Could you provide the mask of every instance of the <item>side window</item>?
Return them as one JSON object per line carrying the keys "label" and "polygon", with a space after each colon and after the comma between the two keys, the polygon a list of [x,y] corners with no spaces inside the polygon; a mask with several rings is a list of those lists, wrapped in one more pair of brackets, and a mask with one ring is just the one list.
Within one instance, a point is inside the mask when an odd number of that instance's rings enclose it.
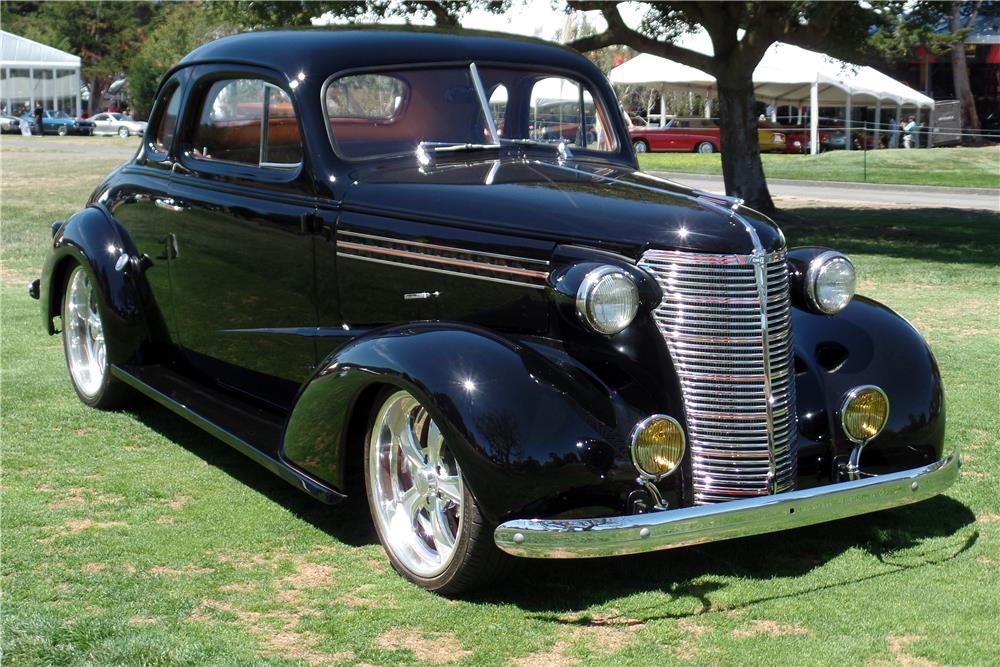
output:
{"label": "side window", "polygon": [[607,125],[601,112],[597,112],[591,93],[575,81],[562,77],[548,77],[534,82],[529,99],[531,120],[532,138],[547,141],[562,141],[573,147],[601,151],[614,151],[613,140],[603,128]]}
{"label": "side window", "polygon": [[258,79],[225,79],[212,84],[203,100],[189,145],[191,155],[199,159],[270,168],[294,168],[302,162],[302,151],[298,124],[290,98],[279,88]]}
{"label": "side window", "polygon": [[169,94],[170,98],[165,108],[160,117],[154,140],[154,147],[158,152],[167,153],[172,142],[176,128],[177,118],[179,114],[180,100],[181,96],[179,93],[180,87],[175,85],[173,89]]}
{"label": "side window", "polygon": [[338,119],[358,119],[380,121],[389,121],[396,117],[402,106],[405,92],[405,87],[402,81],[396,77],[379,74],[362,74],[346,76],[336,80],[327,87],[326,96],[327,111],[332,122]]}

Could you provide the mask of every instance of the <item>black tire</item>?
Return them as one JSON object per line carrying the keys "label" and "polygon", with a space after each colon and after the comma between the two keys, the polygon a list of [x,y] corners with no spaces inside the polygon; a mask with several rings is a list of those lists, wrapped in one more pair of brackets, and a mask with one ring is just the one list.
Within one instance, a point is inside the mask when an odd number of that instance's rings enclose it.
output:
{"label": "black tire", "polygon": [[68,129],[65,125],[62,125],[58,126],[57,131],[58,136],[66,136],[68,133]]}
{"label": "black tire", "polygon": [[61,308],[63,348],[71,383],[80,400],[86,405],[103,410],[119,409],[134,403],[138,396],[130,387],[112,375],[108,359],[112,358],[106,336],[104,336],[106,352],[104,368],[99,381],[88,389],[81,384],[73,370],[73,357],[71,337],[75,334],[79,335],[79,331],[73,328],[73,319],[68,311],[71,297],[71,286],[78,275],[83,275],[92,287],[93,305],[104,329],[108,328],[107,308],[89,268],[75,263],[68,271],[63,288]]}
{"label": "black tire", "polygon": [[645,153],[649,152],[649,147],[648,142],[642,139],[637,140],[633,141],[633,145],[635,153]]}
{"label": "black tire", "polygon": [[382,391],[376,399],[367,426],[364,447],[364,473],[366,496],[378,538],[393,567],[404,577],[422,588],[443,595],[454,595],[481,587],[511,571],[514,565],[514,559],[497,548],[493,539],[494,525],[483,517],[467,484],[463,485],[463,496],[461,529],[456,537],[454,554],[446,569],[436,576],[426,577],[416,574],[403,563],[390,545],[377,515],[374,482],[370,469],[375,422],[383,407],[401,393],[397,387],[391,387]]}

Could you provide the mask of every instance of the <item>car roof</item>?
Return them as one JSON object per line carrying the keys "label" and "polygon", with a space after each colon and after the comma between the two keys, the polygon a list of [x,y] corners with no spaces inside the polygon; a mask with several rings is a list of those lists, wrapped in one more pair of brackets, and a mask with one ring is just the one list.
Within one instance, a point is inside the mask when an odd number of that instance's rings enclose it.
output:
{"label": "car roof", "polygon": [[280,71],[290,78],[301,72],[326,76],[340,70],[395,64],[474,61],[479,62],[533,64],[544,63],[550,67],[586,72],[591,77],[601,74],[592,63],[575,51],[549,42],[525,37],[476,31],[444,31],[431,28],[367,27],[363,29],[345,28],[251,32],[225,37],[197,48],[180,61],[179,66],[213,62],[231,62],[269,67]]}

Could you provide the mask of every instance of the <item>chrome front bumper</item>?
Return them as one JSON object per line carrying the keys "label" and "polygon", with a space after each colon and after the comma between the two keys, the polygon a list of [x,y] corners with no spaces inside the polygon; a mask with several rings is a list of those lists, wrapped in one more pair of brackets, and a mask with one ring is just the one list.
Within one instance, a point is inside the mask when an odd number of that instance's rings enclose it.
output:
{"label": "chrome front bumper", "polygon": [[544,520],[538,519],[507,521],[496,528],[494,538],[499,549],[516,556],[534,558],[590,558],[648,552],[778,531],[840,519],[914,503],[942,493],[957,479],[960,462],[957,448],[941,460],[923,467],[868,478],[768,496],[645,514],[587,519]]}

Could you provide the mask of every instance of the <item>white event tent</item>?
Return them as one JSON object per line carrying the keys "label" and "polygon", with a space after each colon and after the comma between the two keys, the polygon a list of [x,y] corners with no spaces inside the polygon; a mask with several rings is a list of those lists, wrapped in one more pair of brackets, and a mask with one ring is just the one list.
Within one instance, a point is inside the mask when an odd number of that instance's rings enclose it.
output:
{"label": "white event tent", "polygon": [[81,61],[79,57],[5,31],[0,31],[0,102],[6,114],[17,115],[34,109],[36,103],[40,103],[47,109],[60,110],[72,116],[79,116],[81,111],[80,86]]}
{"label": "white event tent", "polygon": [[[810,112],[811,146],[814,153],[818,150],[818,111],[820,106],[846,106],[846,131],[850,136],[851,106],[875,106],[875,118],[880,122],[883,103],[897,107],[897,118],[902,118],[903,107],[933,108],[934,100],[870,67],[853,65],[819,53],[781,42],[770,45],[752,76],[757,98],[772,102],[774,109],[781,103],[797,106],[801,117],[801,107],[807,105]],[[646,85],[664,91],[669,89],[695,92],[706,97],[706,117],[710,114],[708,101],[716,92],[716,78],[700,70],[650,54],[641,54],[611,70],[609,77],[613,83]],[[711,45],[702,41],[685,46],[704,53],[711,54]],[[665,102],[661,96],[661,125],[665,123]],[[877,147],[880,125],[877,121],[874,141]]]}

